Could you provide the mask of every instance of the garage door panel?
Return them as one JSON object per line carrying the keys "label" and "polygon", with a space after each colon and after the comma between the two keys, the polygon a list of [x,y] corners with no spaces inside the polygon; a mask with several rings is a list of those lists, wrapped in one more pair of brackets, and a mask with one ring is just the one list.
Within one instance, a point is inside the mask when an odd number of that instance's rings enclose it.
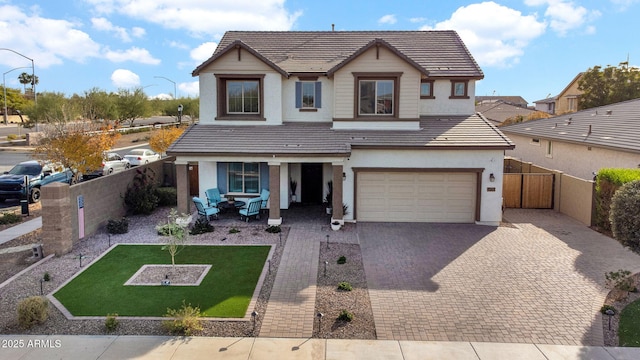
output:
{"label": "garage door panel", "polygon": [[358,174],[358,185],[356,190],[357,204],[357,221],[364,221],[431,222],[458,222],[465,223],[474,222],[475,218],[476,186],[476,174],[472,173],[416,172],[363,172]]}

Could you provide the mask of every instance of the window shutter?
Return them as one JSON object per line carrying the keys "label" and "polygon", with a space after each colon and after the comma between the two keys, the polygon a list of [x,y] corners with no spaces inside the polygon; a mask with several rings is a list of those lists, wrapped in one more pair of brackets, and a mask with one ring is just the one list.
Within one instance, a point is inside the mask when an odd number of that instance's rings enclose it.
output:
{"label": "window shutter", "polygon": [[315,107],[317,108],[321,108],[321,87],[322,83],[318,81],[318,82],[315,83]]}
{"label": "window shutter", "polygon": [[300,108],[302,108],[302,83],[300,82],[296,82],[295,85],[295,107],[299,109]]}

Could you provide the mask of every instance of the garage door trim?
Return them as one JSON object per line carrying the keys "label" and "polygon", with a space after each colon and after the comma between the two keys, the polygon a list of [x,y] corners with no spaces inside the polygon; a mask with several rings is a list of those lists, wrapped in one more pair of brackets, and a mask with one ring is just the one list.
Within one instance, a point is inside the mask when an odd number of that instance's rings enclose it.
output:
{"label": "garage door trim", "polygon": [[353,191],[354,195],[354,219],[358,219],[357,210],[358,209],[357,202],[357,196],[356,196],[358,185],[358,173],[363,172],[390,172],[437,173],[439,172],[444,173],[476,173],[476,190],[475,213],[475,221],[480,221],[482,178],[482,174],[485,169],[483,168],[383,168],[361,167],[355,167],[351,169],[354,173],[354,187]]}

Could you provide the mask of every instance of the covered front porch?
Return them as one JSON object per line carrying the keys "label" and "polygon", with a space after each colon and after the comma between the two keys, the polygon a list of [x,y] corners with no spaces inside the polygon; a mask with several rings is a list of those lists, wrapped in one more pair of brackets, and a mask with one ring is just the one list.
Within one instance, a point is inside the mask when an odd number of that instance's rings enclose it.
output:
{"label": "covered front porch", "polygon": [[[282,223],[300,219],[294,215],[303,210],[306,215],[317,214],[320,220],[326,223],[333,222],[344,224],[344,176],[342,159],[311,158],[301,162],[293,159],[272,159],[243,157],[242,159],[232,158],[191,161],[187,159],[177,158],[176,163],[176,178],[178,197],[178,212],[191,214],[194,210],[192,195],[206,200],[205,190],[217,187],[224,198],[231,196],[238,200],[246,200],[259,196],[262,189],[268,190],[270,194],[266,208],[262,212],[260,221],[265,221],[269,225],[281,225]],[[322,212],[308,212],[313,208],[323,209]],[[326,212],[325,207],[332,207],[330,216]],[[197,181],[193,181],[194,175]]]}

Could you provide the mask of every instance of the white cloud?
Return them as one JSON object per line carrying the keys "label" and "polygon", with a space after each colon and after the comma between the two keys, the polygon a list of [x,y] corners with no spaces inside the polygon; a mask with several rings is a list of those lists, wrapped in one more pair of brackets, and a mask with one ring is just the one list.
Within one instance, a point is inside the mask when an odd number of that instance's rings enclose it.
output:
{"label": "white cloud", "polygon": [[413,17],[415,18],[411,18],[408,20],[412,23],[420,23],[426,21],[426,18],[420,17]]}
{"label": "white cloud", "polygon": [[128,33],[126,29],[122,27],[114,26],[108,19],[104,18],[92,18],[91,21],[94,29],[101,31],[109,32],[114,33],[124,42],[131,42],[131,38]]}
{"label": "white cloud", "polygon": [[190,56],[193,60],[199,64],[205,61],[211,57],[217,46],[217,43],[213,42],[205,42],[200,45],[194,49],[190,51]]}
{"label": "white cloud", "polygon": [[[588,22],[600,16],[600,12],[594,10],[590,11],[584,7],[576,4],[572,1],[568,0],[525,0],[525,4],[529,6],[547,6],[544,16],[549,19],[550,28],[556,32],[561,36],[565,36],[569,31],[580,28]],[[594,30],[586,29],[587,33]]]}
{"label": "white cloud", "polygon": [[302,15],[302,11],[290,12],[284,7],[285,0],[236,0],[232,1],[224,0],[185,0],[178,2],[174,0],[85,0],[93,5],[96,12],[103,14],[117,14],[158,24],[168,29],[183,29],[195,35],[217,36],[229,29],[256,30],[290,30],[298,17]]}
{"label": "white cloud", "polygon": [[134,27],[131,29],[131,33],[134,37],[139,38],[141,38],[145,36],[146,35],[146,31],[144,28],[138,27]]}
{"label": "white cloud", "polygon": [[391,25],[396,23],[397,21],[396,15],[390,14],[382,16],[379,20],[378,18],[378,24],[387,24]]}
{"label": "white cloud", "polygon": [[111,76],[111,80],[114,86],[118,88],[122,88],[126,89],[140,86],[140,77],[134,73],[129,70],[123,69],[118,69],[113,72]]}
{"label": "white cloud", "polygon": [[[3,47],[13,49],[30,58],[34,59],[35,66],[41,68],[48,68],[53,65],[61,64],[64,59],[82,62],[89,58],[98,57],[100,53],[100,45],[92,40],[88,34],[78,29],[81,25],[69,21],[44,18],[39,16],[37,7],[32,8],[33,13],[27,14],[21,8],[10,5],[0,5],[0,43]],[[25,65],[26,58],[18,56],[11,56],[3,54],[0,58],[0,64],[16,67]]]}
{"label": "white cloud", "polygon": [[618,10],[623,11],[627,9],[627,8],[631,6],[635,3],[639,3],[640,1],[640,0],[610,0],[611,2],[612,3],[617,6]]}
{"label": "white cloud", "polygon": [[188,96],[192,96],[197,97],[199,94],[199,83],[198,81],[194,81],[192,82],[187,82],[178,84],[178,87],[180,91],[180,93],[184,93]]}
{"label": "white cloud", "polygon": [[493,66],[508,66],[519,62],[519,57],[523,55],[524,49],[530,41],[540,36],[544,33],[546,26],[545,22],[538,20],[535,15],[524,15],[519,11],[491,2],[484,2],[458,8],[448,20],[438,23],[434,27],[424,26],[422,30],[434,29],[439,30],[456,30],[476,60],[480,65]]}
{"label": "white cloud", "polygon": [[107,50],[104,55],[107,59],[113,62],[120,62],[131,61],[146,64],[152,65],[156,65],[160,64],[161,60],[154,58],[146,49],[136,48],[138,47],[133,47],[125,51],[117,51]]}

